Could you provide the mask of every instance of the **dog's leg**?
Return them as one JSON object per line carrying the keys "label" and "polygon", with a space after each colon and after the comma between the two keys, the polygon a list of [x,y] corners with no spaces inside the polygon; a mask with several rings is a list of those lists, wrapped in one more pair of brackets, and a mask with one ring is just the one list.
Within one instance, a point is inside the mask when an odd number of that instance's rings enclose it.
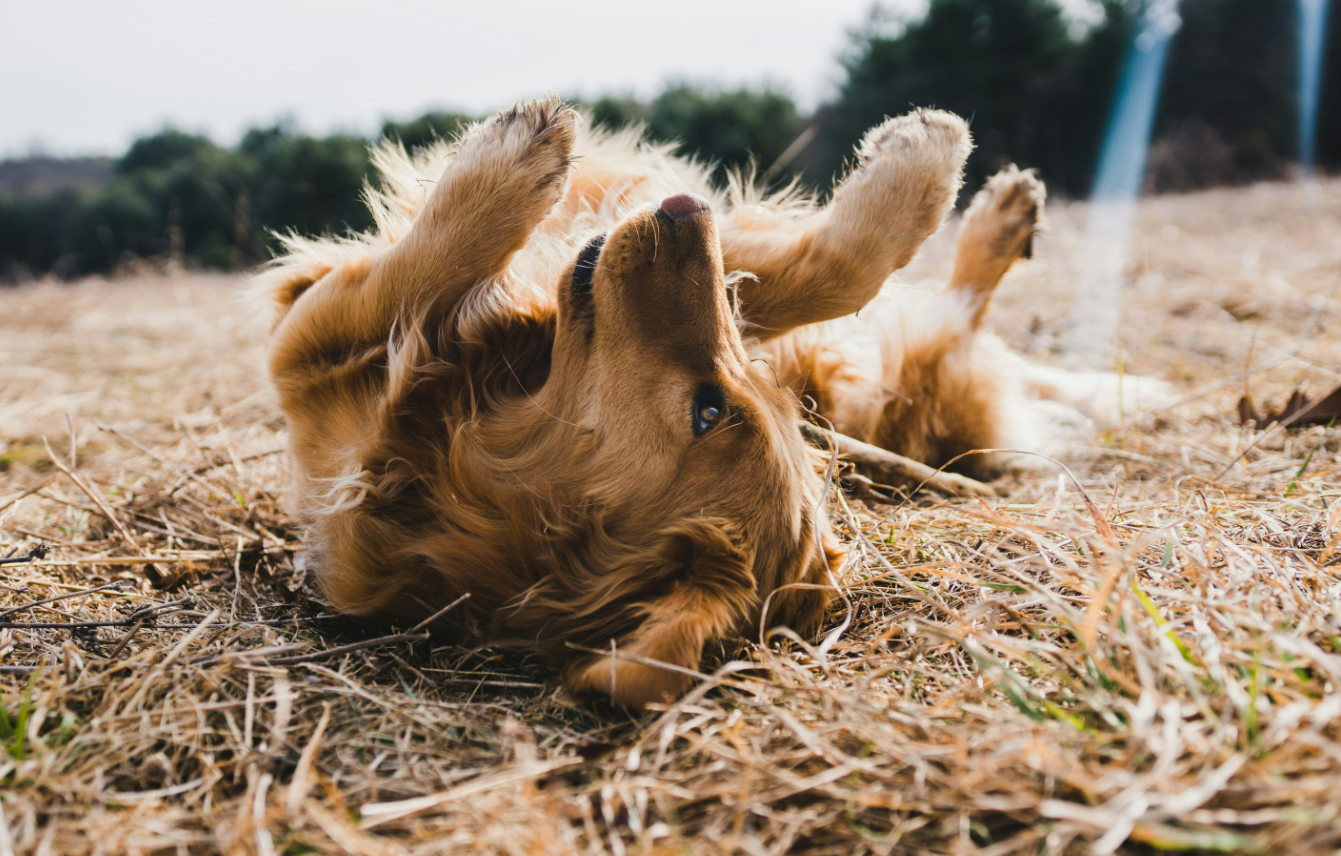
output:
{"label": "dog's leg", "polygon": [[810,217],[786,222],[750,221],[750,214],[744,211],[721,229],[726,269],[751,272],[757,279],[741,281],[738,288],[742,314],[755,328],[750,332],[765,340],[802,325],[844,316],[860,309],[874,298],[889,275],[909,262],[923,242],[939,228],[953,204],[971,144],[967,126],[961,118],[943,111],[917,110],[871,129],[857,150],[858,166],[836,191],[831,205]]}
{"label": "dog's leg", "polygon": [[557,98],[520,104],[481,123],[466,135],[406,237],[393,250],[387,263],[404,266],[427,282],[420,287],[459,290],[500,272],[566,191],[575,137],[575,113]]}
{"label": "dog's leg", "polygon": [[[962,221],[953,275],[946,286],[926,304],[888,319],[902,328],[887,331],[883,386],[898,393],[884,405],[874,435],[876,443],[936,467],[971,449],[997,446],[1007,441],[1008,400],[1015,389],[997,351],[981,349],[977,332],[996,286],[1016,259],[1030,256],[1046,194],[1043,184],[1030,172],[1009,166],[993,177],[974,198]],[[965,469],[985,474],[1001,463],[998,459],[974,457],[965,461]]]}
{"label": "dog's leg", "polygon": [[408,231],[382,255],[335,268],[310,288],[293,291],[296,302],[280,324],[272,351],[272,373],[279,378],[287,366],[344,355],[386,342],[394,323],[426,323],[449,312],[472,286],[503,271],[510,260],[563,195],[570,170],[575,133],[573,112],[556,98],[520,104],[477,125],[467,134]]}
{"label": "dog's leg", "polygon": [[971,327],[977,330],[987,309],[994,290],[1012,264],[1018,259],[1031,257],[1034,236],[1038,230],[1046,193],[1045,187],[1032,170],[1022,171],[1011,164],[996,174],[975,196],[964,216],[958,239],[955,266],[946,290],[963,294],[967,299],[972,316]]}

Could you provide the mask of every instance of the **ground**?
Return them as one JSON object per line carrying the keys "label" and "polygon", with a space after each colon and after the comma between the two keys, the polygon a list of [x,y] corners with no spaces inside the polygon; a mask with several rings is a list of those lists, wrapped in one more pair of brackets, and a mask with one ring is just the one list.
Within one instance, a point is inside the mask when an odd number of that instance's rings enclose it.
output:
{"label": "ground", "polygon": [[[1010,477],[996,501],[917,498],[894,507],[838,498],[834,511],[849,547],[862,556],[818,645],[777,636],[712,653],[711,675],[681,701],[640,717],[567,699],[542,661],[510,650],[465,651],[405,635],[388,641],[322,611],[302,570],[302,535],[284,512],[283,428],[259,371],[263,326],[239,296],[244,279],[167,271],[71,284],[41,283],[0,292],[0,551],[20,555],[44,541],[50,556],[3,566],[0,621],[0,856],[16,853],[828,853],[1335,852],[1341,845],[1341,528],[1341,435],[1324,424],[1296,430],[1240,424],[1236,402],[1248,391],[1260,408],[1280,405],[1294,388],[1329,389],[1341,376],[1341,343],[1329,331],[1341,313],[1341,180],[1310,188],[1278,184],[1143,201],[1122,306],[1120,368],[1172,381],[1181,401],[1160,413],[1140,413],[1068,454],[1078,485],[1055,471]],[[1010,274],[989,317],[999,335],[1040,360],[1056,362],[1080,255],[1084,205],[1052,206],[1035,258]],[[952,229],[934,237],[906,279],[947,274]],[[104,626],[15,629],[12,624],[91,622]],[[65,594],[75,596],[19,612],[6,609]]]}

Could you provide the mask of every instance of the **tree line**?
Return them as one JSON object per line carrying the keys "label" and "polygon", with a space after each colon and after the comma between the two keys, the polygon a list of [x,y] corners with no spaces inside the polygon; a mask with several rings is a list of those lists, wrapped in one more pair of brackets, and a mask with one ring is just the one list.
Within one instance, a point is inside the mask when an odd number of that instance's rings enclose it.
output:
{"label": "tree line", "polygon": [[[1006,162],[1037,168],[1054,193],[1081,198],[1088,193],[1125,56],[1147,0],[1100,0],[1090,21],[1068,16],[1055,0],[931,0],[925,16],[909,19],[876,6],[865,24],[853,32],[841,60],[845,77],[834,98],[806,116],[785,92],[767,88],[722,89],[676,83],[648,101],[609,95],[584,102],[594,122],[614,128],[641,122],[649,140],[680,142],[684,151],[717,165],[719,178],[729,168],[754,164],[762,181],[775,184],[797,179],[823,192],[841,175],[853,146],[868,127],[914,106],[942,107],[969,117],[977,147],[968,176],[970,190]],[[276,229],[313,234],[372,226],[359,194],[370,174],[369,139],[347,134],[313,136],[281,123],[251,130],[232,148],[173,128],[137,140],[112,165],[106,180],[77,182],[36,193],[0,193],[0,278],[12,280],[49,273],[66,278],[109,271],[134,258],[166,257],[204,268],[242,269],[270,258]],[[1148,191],[1179,190],[1288,175],[1298,157],[1297,0],[1183,0],[1161,93],[1146,181]],[[1317,152],[1320,167],[1335,168],[1341,159],[1341,51],[1332,50],[1324,58]],[[377,136],[400,139],[410,150],[454,133],[477,117],[436,111],[405,122],[386,122]],[[1341,49],[1341,13],[1330,16],[1327,45]]]}

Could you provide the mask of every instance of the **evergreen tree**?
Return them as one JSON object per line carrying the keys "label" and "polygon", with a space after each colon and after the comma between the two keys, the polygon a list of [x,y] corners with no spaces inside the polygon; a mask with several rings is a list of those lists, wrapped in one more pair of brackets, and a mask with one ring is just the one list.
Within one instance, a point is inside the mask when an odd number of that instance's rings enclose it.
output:
{"label": "evergreen tree", "polygon": [[831,181],[867,128],[914,107],[938,107],[969,118],[977,149],[968,167],[971,188],[1008,162],[1039,168],[1051,185],[1078,195],[1086,193],[1094,171],[1098,145],[1132,18],[1128,5],[1114,0],[1104,3],[1104,22],[1080,34],[1053,0],[932,0],[925,16],[918,20],[901,19],[877,8],[866,27],[854,34],[852,48],[844,61],[847,77],[835,102],[822,113],[822,138],[806,156],[807,178],[821,182]]}
{"label": "evergreen tree", "polygon": [[466,115],[453,112],[438,111],[426,113],[415,119],[403,122],[385,121],[379,137],[400,141],[410,152],[441,139],[451,140],[458,136],[474,119]]}

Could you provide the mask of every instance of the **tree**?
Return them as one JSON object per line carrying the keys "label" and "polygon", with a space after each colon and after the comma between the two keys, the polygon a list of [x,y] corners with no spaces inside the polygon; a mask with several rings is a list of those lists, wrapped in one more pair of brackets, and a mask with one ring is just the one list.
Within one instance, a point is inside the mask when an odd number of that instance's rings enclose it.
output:
{"label": "tree", "polygon": [[453,139],[475,120],[471,117],[460,113],[439,111],[426,113],[415,119],[403,122],[389,120],[383,123],[380,134],[380,138],[399,140],[408,150],[413,151],[440,139]]}
{"label": "tree", "polygon": [[171,128],[166,128],[155,134],[135,139],[124,156],[118,160],[115,169],[118,174],[127,174],[148,169],[166,169],[179,162],[195,160],[217,149],[214,143],[203,136],[193,135]]}
{"label": "tree", "polygon": [[821,138],[804,159],[809,180],[830,182],[867,128],[913,107],[939,107],[969,118],[977,149],[968,167],[970,187],[1009,162],[1040,169],[1051,185],[1080,196],[1088,191],[1093,175],[1100,137],[1133,17],[1126,3],[1113,0],[1104,3],[1104,21],[1080,34],[1053,0],[932,0],[925,16],[914,21],[876,9],[867,25],[856,33],[844,65],[848,75],[835,102],[821,113]]}
{"label": "tree", "polygon": [[594,125],[614,129],[641,124],[648,139],[655,142],[680,144],[682,153],[715,165],[713,176],[720,181],[728,168],[743,168],[754,162],[762,171],[774,164],[803,128],[794,100],[772,88],[720,90],[681,83],[669,86],[648,104],[629,97],[607,96],[585,105]]}
{"label": "tree", "polygon": [[360,194],[371,171],[366,139],[339,134],[321,138],[285,134],[274,138],[254,155],[253,178],[251,182],[255,221],[261,230],[293,230],[304,235],[369,229],[374,224]]}
{"label": "tree", "polygon": [[[593,125],[613,130],[620,129],[631,125],[646,123],[648,107],[629,96],[604,96],[586,105]],[[580,99],[569,99],[573,103],[581,103]]]}
{"label": "tree", "polygon": [[1154,132],[1156,143],[1146,181],[1151,190],[1180,190],[1282,175],[1287,163],[1298,158],[1297,0],[1183,0],[1178,9],[1182,23],[1172,42]]}
{"label": "tree", "polygon": [[684,152],[724,167],[742,167],[753,161],[763,170],[771,166],[800,132],[800,122],[795,104],[788,96],[773,89],[752,90],[746,88],[724,91],[698,89],[687,85],[676,85],[665,90],[651,103],[647,118],[647,133],[651,139],[682,142]]}

